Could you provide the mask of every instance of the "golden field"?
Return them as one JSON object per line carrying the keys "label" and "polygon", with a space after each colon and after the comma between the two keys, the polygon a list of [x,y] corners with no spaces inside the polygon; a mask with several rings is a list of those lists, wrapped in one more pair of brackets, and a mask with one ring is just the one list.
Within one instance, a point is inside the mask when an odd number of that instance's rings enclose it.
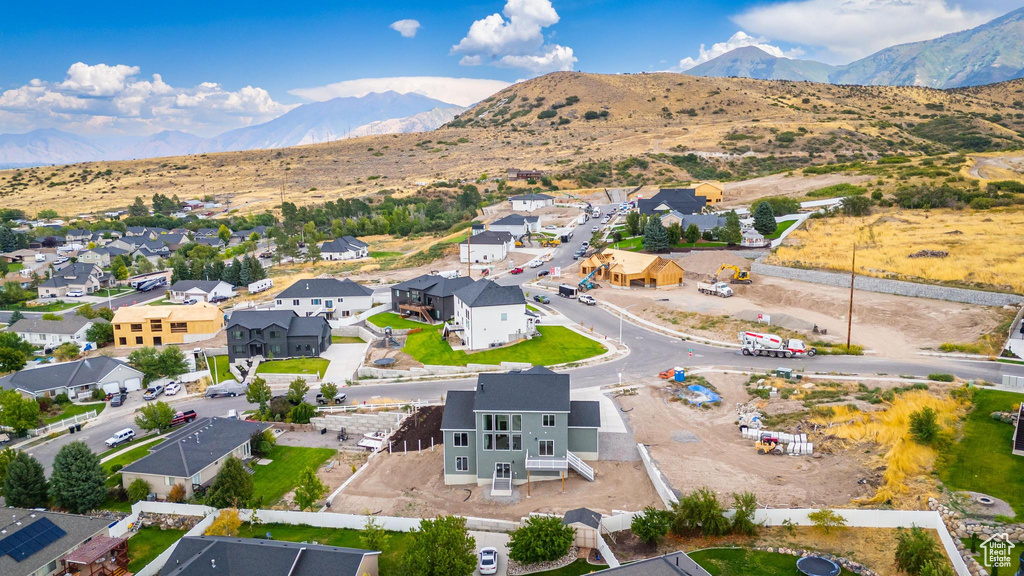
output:
{"label": "golden field", "polygon": [[[850,271],[853,246],[857,244],[856,273],[862,275],[1024,293],[1024,212],[1009,210],[974,211],[965,209],[920,211],[891,210],[862,218],[832,218],[825,220],[809,220],[768,257],[767,263],[808,268]],[[946,251],[947,257],[909,257],[922,250]]]}

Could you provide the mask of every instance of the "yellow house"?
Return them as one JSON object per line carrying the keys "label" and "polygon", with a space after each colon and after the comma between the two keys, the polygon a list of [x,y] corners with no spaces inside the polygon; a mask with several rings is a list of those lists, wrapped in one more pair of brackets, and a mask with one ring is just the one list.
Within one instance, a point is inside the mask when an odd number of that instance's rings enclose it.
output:
{"label": "yellow house", "polygon": [[183,306],[140,306],[119,308],[115,313],[112,322],[114,326],[114,342],[116,348],[127,348],[143,346],[156,346],[197,342],[211,338],[224,328],[223,312],[216,306],[205,302],[201,302],[193,305]]}
{"label": "yellow house", "polygon": [[721,203],[724,197],[724,188],[720,182],[701,182],[691,187],[695,190],[695,195],[705,197],[708,206],[713,206]]}

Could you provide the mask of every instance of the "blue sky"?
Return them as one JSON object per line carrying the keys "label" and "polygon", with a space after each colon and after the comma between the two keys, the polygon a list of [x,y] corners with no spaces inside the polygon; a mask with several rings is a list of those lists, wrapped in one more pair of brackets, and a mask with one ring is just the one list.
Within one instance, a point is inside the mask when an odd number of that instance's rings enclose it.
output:
{"label": "blue sky", "polygon": [[[942,0],[831,0],[691,1],[475,0],[471,2],[334,1],[222,3],[185,1],[173,2],[7,2],[0,29],[0,132],[18,132],[40,127],[57,127],[80,133],[149,133],[168,128],[207,133],[269,119],[302,102],[392,86],[449,99],[470,99],[501,85],[497,83],[419,81],[418,77],[466,78],[512,82],[563,68],[608,73],[682,69],[740,45],[756,44],[775,54],[845,63],[894,43],[919,40],[976,25],[1022,5],[1020,0],[983,0],[960,4]],[[389,83],[364,83],[364,78],[406,78]]]}

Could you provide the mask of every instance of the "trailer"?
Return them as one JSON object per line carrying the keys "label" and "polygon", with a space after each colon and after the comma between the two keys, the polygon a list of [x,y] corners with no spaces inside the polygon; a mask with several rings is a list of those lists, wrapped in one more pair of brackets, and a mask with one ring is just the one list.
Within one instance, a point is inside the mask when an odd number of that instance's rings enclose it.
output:
{"label": "trailer", "polygon": [[266,291],[273,287],[273,283],[272,279],[267,278],[248,284],[247,289],[250,294],[254,294]]}
{"label": "trailer", "polygon": [[153,279],[147,281],[138,286],[137,290],[140,292],[148,292],[162,285],[166,284],[166,278],[161,277]]}
{"label": "trailer", "polygon": [[723,282],[717,282],[713,283],[698,283],[697,288],[700,293],[717,296],[724,298],[733,296],[733,291],[727,283]]}
{"label": "trailer", "polygon": [[742,354],[749,356],[768,356],[782,358],[790,358],[796,356],[814,357],[817,353],[816,348],[806,346],[803,341],[795,339],[785,339],[776,335],[745,331],[738,334],[739,341],[742,346]]}
{"label": "trailer", "polygon": [[561,284],[558,288],[558,295],[561,297],[573,299],[577,297],[578,292],[578,288],[565,284]]}

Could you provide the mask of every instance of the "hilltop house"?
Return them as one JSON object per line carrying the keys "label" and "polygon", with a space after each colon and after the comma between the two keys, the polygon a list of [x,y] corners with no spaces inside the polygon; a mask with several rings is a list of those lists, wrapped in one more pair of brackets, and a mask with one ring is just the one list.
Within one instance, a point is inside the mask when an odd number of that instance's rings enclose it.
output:
{"label": "hilltop house", "polygon": [[18,508],[3,508],[0,518],[0,549],[4,552],[0,559],[0,573],[4,576],[50,576],[58,574],[69,574],[73,572],[65,561],[69,559],[81,559],[80,550],[113,540],[110,550],[117,550],[106,564],[112,569],[108,573],[113,573],[113,569],[126,567],[127,559],[124,553],[123,540],[109,538],[108,525],[111,521],[106,518]]}
{"label": "hilltop house", "polygon": [[224,315],[217,306],[204,302],[189,306],[125,306],[117,309],[113,318],[115,348],[126,348],[144,346],[161,346],[169,344],[187,344],[209,339],[216,335],[224,326]]}
{"label": "hilltop house", "polygon": [[543,177],[543,172],[539,170],[525,170],[513,168],[507,169],[507,179],[511,181],[522,180],[539,179]]}
{"label": "hilltop house", "polygon": [[530,233],[536,233],[541,230],[540,216],[525,216],[518,214],[510,214],[491,223],[488,228],[491,232],[508,232],[517,240]]}
{"label": "hilltop house", "polygon": [[545,194],[535,193],[513,196],[510,199],[513,211],[526,212],[531,212],[554,204],[554,197]]}
{"label": "hilltop house", "polygon": [[684,272],[681,266],[673,260],[654,255],[620,250],[606,249],[581,261],[580,266],[580,277],[596,282],[606,281],[613,285],[621,287],[649,287],[653,288],[682,285]]}
{"label": "hilltop house", "polygon": [[197,301],[210,302],[212,297],[226,299],[235,296],[234,287],[229,283],[218,280],[178,280],[168,290],[168,301],[179,304],[189,299],[193,299]]}
{"label": "hilltop house", "polygon": [[539,480],[565,479],[570,468],[589,480],[594,480],[593,469],[582,460],[596,460],[599,449],[598,430],[601,424],[599,403],[595,401],[570,401],[570,377],[540,366],[524,371],[479,374],[475,391],[448,391],[441,426],[444,437],[444,475],[446,484],[465,484],[490,485],[493,496],[511,496],[512,486]]}
{"label": "hilltop house", "polygon": [[232,313],[227,328],[229,362],[234,363],[239,359],[257,357],[280,359],[294,357],[316,357],[323,353],[331,344],[331,328],[323,316],[300,316],[291,310],[241,310]]}
{"label": "hilltop house", "polygon": [[663,215],[667,213],[676,213],[680,215],[700,214],[707,204],[707,199],[703,196],[698,196],[693,188],[677,188],[675,189],[662,189],[650,199],[640,199],[637,205],[639,212],[646,215]]}
{"label": "hilltop house", "polygon": [[91,294],[102,287],[110,285],[111,275],[103,272],[98,265],[81,262],[76,262],[63,267],[59,270],[54,271],[50,278],[40,283],[37,288],[39,298],[60,298],[66,296],[68,292],[77,290],[84,294]]}
{"label": "hilltop house", "polygon": [[347,278],[340,280],[333,278],[317,278],[305,280],[299,280],[276,296],[274,308],[293,311],[300,316],[323,316],[329,320],[336,317],[345,318],[355,315],[372,308],[373,290]]}
{"label": "hilltop house", "polygon": [[369,253],[368,246],[369,245],[351,236],[344,236],[340,238],[325,242],[320,246],[321,254],[321,258],[325,260],[348,260],[368,257]]}
{"label": "hilltop house", "polygon": [[48,320],[40,316],[24,317],[7,328],[7,332],[13,332],[28,343],[43,349],[54,348],[65,342],[77,342],[81,348],[87,340],[86,333],[96,323],[109,323],[102,318],[89,319],[74,313],[70,312],[60,316],[60,320]]}
{"label": "hilltop house", "polygon": [[19,371],[0,378],[0,388],[18,391],[29,398],[52,397],[66,393],[72,400],[82,394],[89,395],[93,389],[101,389],[108,393],[115,393],[119,390],[133,391],[141,388],[143,374],[122,361],[104,356],[96,356],[66,363],[48,364],[38,367]]}
{"label": "hilltop house", "polygon": [[146,481],[158,498],[165,498],[176,483],[185,487],[186,498],[192,498],[195,488],[208,486],[214,479],[228,457],[245,460],[251,457],[250,437],[255,433],[267,429],[270,424],[227,418],[209,417],[195,420],[171,433],[160,443],[149,449],[150,454],[122,468],[122,485],[127,486],[137,479]]}
{"label": "hilltop house", "polygon": [[343,548],[316,544],[257,539],[207,536],[187,536],[178,541],[161,573],[167,576],[251,576],[255,574],[298,576],[378,576],[378,563],[379,551]]}
{"label": "hilltop house", "polygon": [[452,318],[455,312],[455,301],[454,294],[457,290],[474,282],[471,278],[463,277],[449,278],[438,275],[429,275],[425,274],[395,285],[391,286],[392,300],[392,312],[409,315],[429,322],[440,321],[446,321]]}
{"label": "hilltop house", "polygon": [[502,286],[485,278],[456,290],[454,294],[455,302],[454,323],[444,327],[445,336],[454,337],[464,346],[470,350],[478,350],[512,343],[528,338],[533,332],[533,318],[526,313],[526,301],[520,286]]}
{"label": "hilltop house", "polygon": [[460,243],[460,261],[464,263],[470,262],[477,263],[490,263],[504,261],[514,246],[514,240],[510,232],[500,231],[483,231],[473,235]]}

